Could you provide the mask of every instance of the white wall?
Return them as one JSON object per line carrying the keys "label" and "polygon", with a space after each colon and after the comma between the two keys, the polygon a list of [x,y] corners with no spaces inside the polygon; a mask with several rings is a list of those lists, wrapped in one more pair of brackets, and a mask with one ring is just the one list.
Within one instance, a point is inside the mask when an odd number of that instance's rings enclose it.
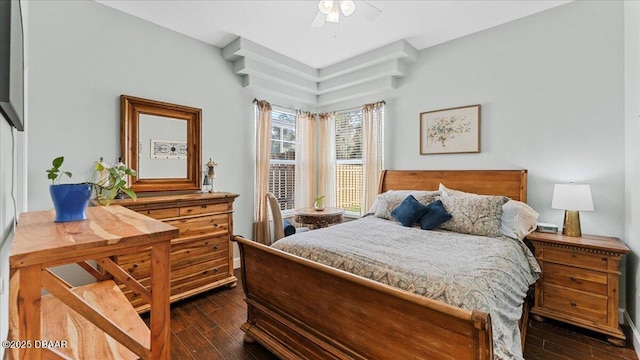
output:
{"label": "white wall", "polygon": [[[30,2],[30,102],[29,160],[28,177],[29,188],[28,203],[30,211],[53,208],[48,192],[49,183],[44,171],[51,166],[52,158],[65,155],[65,168],[74,174],[72,181],[83,181],[90,176],[93,163],[102,156],[109,163],[116,161],[120,154],[119,128],[120,116],[119,96],[123,94],[201,108],[203,112],[202,139],[202,158],[205,163],[210,157],[219,164],[216,170],[216,190],[241,194],[234,203],[234,233],[251,238],[253,217],[254,147],[253,98],[267,99],[273,103],[291,108],[305,108],[288,100],[241,87],[241,79],[233,75],[232,64],[221,59],[220,49],[92,1],[57,1],[53,2]],[[76,267],[67,267],[62,271],[67,279],[75,283],[90,281],[90,277]]]}
{"label": "white wall", "polygon": [[[524,168],[529,170],[528,196],[530,204],[541,213],[541,220],[562,225],[563,211],[550,209],[553,183],[573,181],[591,183],[594,200],[595,212],[581,212],[583,233],[624,237],[624,186],[623,39],[623,7],[621,2],[575,2],[419,52],[420,60],[412,67],[413,73],[403,81],[394,100],[387,101],[389,124],[393,131],[388,165],[397,169],[412,169]],[[419,112],[480,103],[481,105],[481,154],[419,155]]]}
{"label": "white wall", "polygon": [[[638,254],[640,254],[640,220],[637,216],[640,212],[640,190],[638,186],[640,182],[640,144],[638,140],[640,133],[640,2],[625,2],[625,110],[625,222],[626,226],[625,237],[633,253],[627,256],[627,311],[630,315],[631,320],[637,329],[640,324],[640,315],[638,311],[638,303],[640,296],[640,271],[638,267]],[[636,352],[640,353],[640,335],[635,328],[633,341]]]}
{"label": "white wall", "polygon": [[[241,194],[235,201],[234,232],[250,236],[252,227],[253,185],[253,110],[251,94],[247,94],[227,63],[221,58],[220,49],[91,1],[30,2],[30,115],[28,180],[29,188],[28,204],[30,210],[52,209],[45,171],[56,156],[65,155],[65,168],[73,173],[73,181],[85,181],[90,174],[94,162],[102,156],[108,162],[116,162],[120,154],[119,131],[120,112],[119,95],[124,94],[201,108],[203,112],[202,139],[202,158],[213,158],[218,164],[216,182],[217,190]],[[73,282],[88,281],[89,277],[76,267],[71,267],[64,276],[78,276]]]}

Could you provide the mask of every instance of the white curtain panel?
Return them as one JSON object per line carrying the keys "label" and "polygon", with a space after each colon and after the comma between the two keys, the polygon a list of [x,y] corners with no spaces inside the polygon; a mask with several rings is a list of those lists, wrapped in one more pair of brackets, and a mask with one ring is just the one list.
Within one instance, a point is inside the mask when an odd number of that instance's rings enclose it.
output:
{"label": "white curtain panel", "polygon": [[316,120],[315,115],[308,112],[302,112],[298,111],[296,115],[296,141],[295,150],[296,154],[295,165],[295,208],[313,207],[314,198],[316,195],[317,184],[316,151]]}
{"label": "white curtain panel", "polygon": [[366,212],[371,206],[375,200],[378,189],[379,176],[384,167],[383,160],[384,116],[384,101],[371,104],[362,105],[363,121],[363,201],[361,213]]}
{"label": "white curtain panel", "polygon": [[254,216],[253,239],[259,243],[271,245],[267,198],[269,174],[271,146],[271,106],[269,102],[262,100],[261,101],[255,100],[257,116],[256,131],[256,148],[255,169],[256,169],[254,189],[255,197],[254,202],[255,206],[254,211]]}

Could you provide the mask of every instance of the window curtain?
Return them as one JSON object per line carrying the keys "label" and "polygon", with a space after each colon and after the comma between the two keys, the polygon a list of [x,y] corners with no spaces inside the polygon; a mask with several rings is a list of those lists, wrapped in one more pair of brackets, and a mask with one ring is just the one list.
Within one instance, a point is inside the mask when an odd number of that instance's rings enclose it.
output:
{"label": "window curtain", "polygon": [[336,207],[335,188],[335,164],[336,160],[335,151],[335,113],[318,113],[319,120],[318,129],[318,168],[317,181],[318,195],[325,195],[325,206]]}
{"label": "window curtain", "polygon": [[314,113],[297,111],[296,118],[295,173],[295,202],[294,207],[299,208],[313,206],[314,197],[316,196],[316,190],[317,186],[316,179],[316,119]]}
{"label": "window curtain", "polygon": [[254,205],[255,203],[254,214],[253,239],[259,243],[271,245],[269,222],[267,206],[268,206],[266,195],[268,191],[268,185],[271,150],[271,107],[270,103],[264,100],[254,100],[257,121],[256,126],[256,162],[255,167],[256,171],[254,189],[255,194]]}
{"label": "window curtain", "polygon": [[363,124],[363,201],[361,212],[367,212],[375,200],[378,190],[379,176],[384,167],[383,159],[384,117],[384,108],[385,102],[381,101],[373,104],[366,104],[362,106]]}

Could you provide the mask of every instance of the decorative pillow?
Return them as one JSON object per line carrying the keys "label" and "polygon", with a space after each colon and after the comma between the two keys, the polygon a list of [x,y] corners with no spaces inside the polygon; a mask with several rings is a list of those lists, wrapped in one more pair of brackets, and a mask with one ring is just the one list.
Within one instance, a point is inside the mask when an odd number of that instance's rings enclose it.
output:
{"label": "decorative pillow", "polygon": [[442,224],[440,228],[457,232],[462,233],[485,236],[496,237],[501,235],[501,225],[502,205],[506,203],[509,199],[503,196],[465,196],[453,197],[449,196],[440,198],[446,210],[452,215],[452,219]]}
{"label": "decorative pillow", "polygon": [[289,220],[285,219],[283,221],[284,237],[292,235],[296,233],[296,228],[291,224]]}
{"label": "decorative pillow", "polygon": [[522,202],[514,200],[510,200],[502,206],[503,212],[501,218],[502,223],[501,228],[502,234],[514,239],[522,240],[529,234],[536,229],[537,220],[539,215],[536,211],[526,204]]}
{"label": "decorative pillow", "polygon": [[439,191],[441,192],[441,196],[445,197],[448,196],[484,196],[478,194],[466,192],[458,190],[455,190],[447,188],[441,183],[439,185]]}
{"label": "decorative pillow", "polygon": [[[503,235],[515,239],[522,240],[536,228],[538,218],[539,214],[533,209],[525,203],[515,200],[510,200],[502,206],[503,210],[501,218],[501,231]],[[439,184],[439,190],[443,197],[448,196],[460,197],[461,196],[485,196],[446,188],[443,184]]]}
{"label": "decorative pillow", "polygon": [[406,227],[411,226],[428,210],[428,207],[419,202],[413,195],[409,195],[403,200],[401,204],[394,209],[391,213],[392,216],[399,221],[402,225]]}
{"label": "decorative pillow", "polygon": [[389,190],[387,192],[377,195],[376,200],[369,210],[368,213],[380,218],[391,220],[395,220],[390,213],[398,206],[399,206],[408,195],[412,195],[420,202],[425,205],[429,204],[434,201],[436,197],[440,195],[440,191],[428,191],[406,190],[397,191]]}
{"label": "decorative pillow", "polygon": [[443,205],[442,200],[437,200],[427,206],[427,210],[418,221],[420,223],[421,229],[426,230],[431,230],[439,226],[452,218],[452,215],[447,212]]}

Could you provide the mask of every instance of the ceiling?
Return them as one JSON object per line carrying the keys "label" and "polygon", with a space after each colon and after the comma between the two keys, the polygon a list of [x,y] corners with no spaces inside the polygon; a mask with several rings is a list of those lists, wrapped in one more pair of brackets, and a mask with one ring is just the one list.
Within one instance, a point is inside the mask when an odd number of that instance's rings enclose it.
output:
{"label": "ceiling", "polygon": [[314,68],[323,68],[391,43],[404,39],[419,50],[561,5],[570,1],[505,1],[366,1],[356,0],[356,10],[349,18],[341,17],[341,25],[329,24],[314,29],[310,25],[318,11],[318,0],[292,1],[218,1],[120,0],[96,0],[100,3],[216,46],[222,48],[238,37],[242,37]]}

